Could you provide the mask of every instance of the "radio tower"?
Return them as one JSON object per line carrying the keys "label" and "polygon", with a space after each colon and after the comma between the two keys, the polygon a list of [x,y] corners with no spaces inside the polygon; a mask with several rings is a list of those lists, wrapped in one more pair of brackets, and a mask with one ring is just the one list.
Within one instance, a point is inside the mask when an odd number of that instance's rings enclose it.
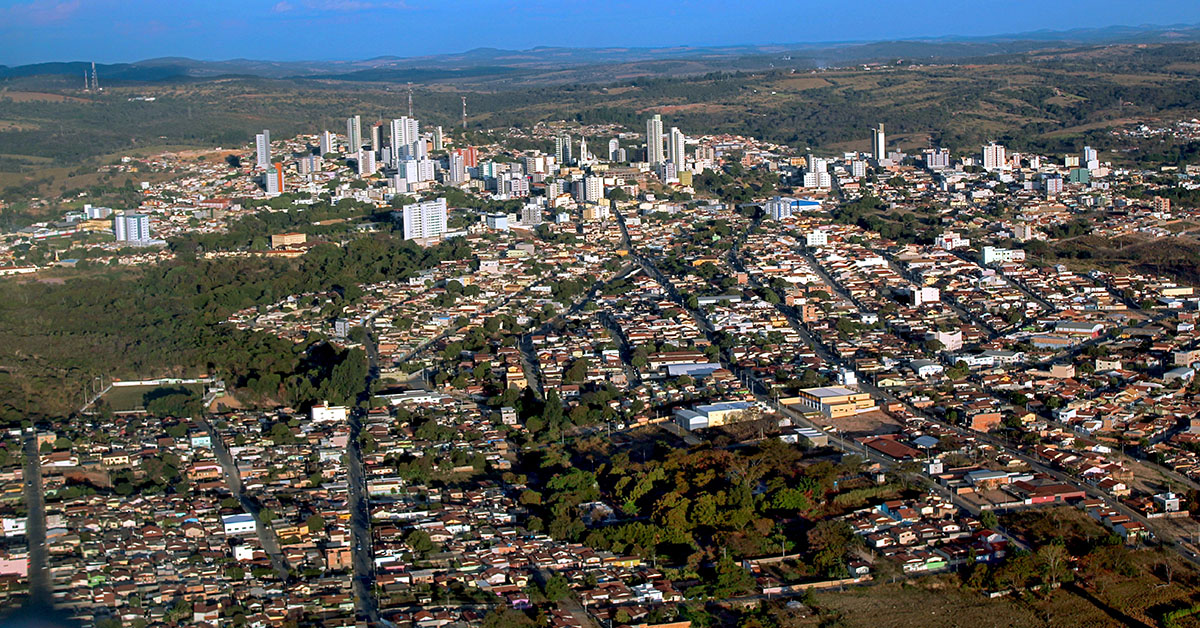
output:
{"label": "radio tower", "polygon": [[92,89],[98,92],[102,89],[99,87],[95,64],[93,61],[91,65],[92,77]]}
{"label": "radio tower", "polygon": [[413,114],[413,101],[412,82],[408,82],[408,117],[412,118]]}
{"label": "radio tower", "polygon": [[466,100],[465,95],[462,98],[462,128],[466,130],[467,123]]}
{"label": "radio tower", "polygon": [[84,91],[86,92],[90,92],[90,88],[89,75],[87,69],[83,70],[83,75],[85,80],[85,84]]}

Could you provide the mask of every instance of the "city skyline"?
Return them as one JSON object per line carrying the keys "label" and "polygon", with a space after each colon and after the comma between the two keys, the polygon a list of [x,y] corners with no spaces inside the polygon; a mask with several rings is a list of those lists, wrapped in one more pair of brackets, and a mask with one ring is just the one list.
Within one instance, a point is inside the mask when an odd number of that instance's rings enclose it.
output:
{"label": "city skyline", "polygon": [[[1044,6],[1023,0],[1005,4],[957,3],[928,0],[902,7],[883,2],[866,2],[852,10],[830,11],[813,2],[786,3],[758,2],[736,8],[706,1],[683,8],[664,3],[649,8],[644,3],[610,2],[604,9],[610,18],[581,33],[553,28],[556,23],[586,21],[592,9],[581,5],[480,0],[444,7],[422,1],[360,0],[280,0],[235,4],[223,0],[180,8],[138,0],[121,4],[104,0],[36,0],[23,2],[0,0],[0,34],[9,45],[0,49],[0,63],[9,65],[59,61],[90,60],[109,63],[178,56],[209,60],[244,58],[284,61],[352,60],[388,56],[404,57],[455,53],[480,48],[528,50],[538,47],[636,47],[772,45],[992,36],[1029,32],[1112,27],[1116,25],[1175,25],[1200,23],[1200,6],[1173,0],[1151,0],[1135,6],[1108,0],[1086,3],[1073,0]],[[321,32],[319,46],[304,45],[296,33]],[[405,24],[406,38],[389,37],[398,24]],[[658,20],[642,20],[642,12],[657,9]]]}

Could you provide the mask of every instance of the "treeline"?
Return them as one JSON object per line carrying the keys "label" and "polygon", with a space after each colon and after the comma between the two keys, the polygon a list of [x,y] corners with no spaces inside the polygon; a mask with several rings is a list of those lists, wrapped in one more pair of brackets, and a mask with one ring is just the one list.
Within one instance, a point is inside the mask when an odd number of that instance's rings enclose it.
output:
{"label": "treeline", "polygon": [[357,284],[405,278],[448,259],[463,259],[470,251],[460,240],[425,249],[386,234],[359,238],[341,247],[321,244],[299,260],[247,258],[215,260],[188,259],[135,269],[105,267],[67,278],[60,283],[6,282],[0,306],[0,335],[6,339],[0,350],[0,420],[12,423],[28,417],[65,415],[82,405],[85,391],[96,378],[156,377],[204,372],[222,376],[264,402],[286,402],[297,406],[315,400],[350,401],[362,386],[366,363],[360,353],[336,351],[317,335],[300,344],[222,324],[236,310],[279,301],[300,292],[327,292],[336,300],[353,299],[360,292]]}

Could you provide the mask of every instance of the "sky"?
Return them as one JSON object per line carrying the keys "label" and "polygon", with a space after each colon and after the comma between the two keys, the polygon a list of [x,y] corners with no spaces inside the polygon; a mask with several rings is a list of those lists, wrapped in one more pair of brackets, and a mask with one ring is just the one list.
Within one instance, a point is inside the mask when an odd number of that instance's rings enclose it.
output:
{"label": "sky", "polygon": [[267,60],[343,60],[460,52],[479,47],[527,49],[539,46],[575,47],[768,44],[882,40],[923,37],[985,35],[1121,25],[1200,23],[1200,3],[1195,0],[859,0],[637,0],[0,0],[0,64],[15,65],[48,61],[126,62],[173,55],[208,60],[243,58]]}

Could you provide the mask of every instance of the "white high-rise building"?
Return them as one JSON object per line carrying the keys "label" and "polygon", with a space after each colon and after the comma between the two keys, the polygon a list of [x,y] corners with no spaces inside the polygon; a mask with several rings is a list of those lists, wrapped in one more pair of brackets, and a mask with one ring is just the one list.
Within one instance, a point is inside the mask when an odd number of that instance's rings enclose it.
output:
{"label": "white high-rise building", "polygon": [[524,225],[534,226],[542,224],[543,219],[542,206],[535,202],[525,203],[521,210],[521,217],[520,222]]}
{"label": "white high-rise building", "polygon": [[1084,146],[1082,154],[1082,162],[1086,164],[1087,163],[1095,161],[1098,161],[1098,151],[1090,146]]}
{"label": "white high-rise building", "polygon": [[323,156],[329,153],[334,152],[335,142],[333,134],[326,130],[321,133],[319,140],[319,153]]}
{"label": "white high-rise building", "polygon": [[608,146],[608,157],[609,161],[618,161],[618,152],[620,149],[619,139],[614,138],[609,141]]}
{"label": "white high-rise building", "polygon": [[411,183],[425,181],[432,181],[434,178],[434,164],[432,160],[424,159],[408,159],[399,161],[396,165],[398,174]]}
{"label": "white high-rise building", "polygon": [[362,146],[361,121],[359,114],[351,117],[347,118],[347,152],[354,155]]}
{"label": "white high-rise building", "polygon": [[647,160],[652,166],[664,162],[663,143],[663,128],[661,115],[657,114],[646,122],[646,140]]}
{"label": "white high-rise building", "polygon": [[886,157],[886,139],[885,135],[884,124],[880,123],[877,129],[872,129],[872,155],[876,161],[883,161]]}
{"label": "white high-rise building", "polygon": [[113,232],[116,240],[120,242],[143,242],[151,239],[149,216],[135,213],[124,213],[113,216]]}
{"label": "white high-rise building", "polygon": [[409,118],[405,116],[391,121],[391,144],[390,149],[394,162],[404,159],[418,159],[424,157],[424,143],[419,133],[419,122],[414,118]]}
{"label": "white high-rise building", "polygon": [[261,134],[256,134],[256,166],[259,168],[269,168],[271,162],[270,149],[270,137],[269,130],[265,130]]}
{"label": "white high-rise building", "polygon": [[448,167],[446,177],[447,182],[456,185],[463,183],[468,180],[467,170],[464,157],[457,152],[449,154]]}
{"label": "white high-rise building", "polygon": [[566,164],[564,157],[569,153],[569,145],[562,135],[557,135],[554,139],[555,162],[561,165]]}
{"label": "white high-rise building", "polygon": [[855,160],[851,162],[851,175],[855,178],[862,178],[866,176],[866,162],[861,160]]}
{"label": "white high-rise building", "polygon": [[369,176],[375,174],[377,170],[376,155],[374,151],[367,150],[359,152],[358,169],[360,176]]}
{"label": "white high-rise building", "polygon": [[432,201],[426,201],[402,206],[404,240],[440,238],[444,235],[447,229],[447,207],[445,197]]}
{"label": "white high-rise building", "polygon": [[593,202],[598,201],[604,198],[604,182],[602,177],[589,176],[584,179],[580,188],[581,192],[580,199],[586,202]]}
{"label": "white high-rise building", "polygon": [[443,130],[441,126],[436,126],[433,133],[433,147],[435,151],[440,151],[445,149]]}
{"label": "white high-rise building", "polygon": [[988,171],[993,171],[1007,168],[1008,166],[1006,155],[1006,150],[1004,146],[992,142],[988,145],[984,146],[982,152],[982,164],[984,169]]}
{"label": "white high-rise building", "polygon": [[677,127],[671,127],[668,140],[667,149],[667,159],[676,165],[677,171],[683,169],[685,157],[685,136]]}
{"label": "white high-rise building", "polygon": [[950,155],[948,150],[940,148],[936,149],[926,149],[923,153],[923,158],[928,169],[937,170],[949,168],[950,164]]}

